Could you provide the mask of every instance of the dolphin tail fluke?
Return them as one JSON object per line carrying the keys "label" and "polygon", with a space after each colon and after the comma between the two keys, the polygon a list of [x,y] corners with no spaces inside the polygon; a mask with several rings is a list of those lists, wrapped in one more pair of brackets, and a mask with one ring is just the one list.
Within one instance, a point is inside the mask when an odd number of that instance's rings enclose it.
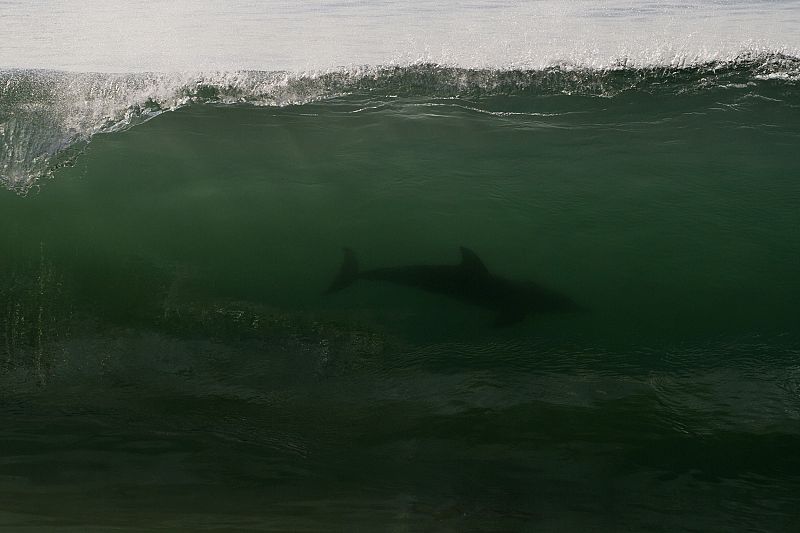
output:
{"label": "dolphin tail fluke", "polygon": [[337,292],[349,286],[358,279],[359,272],[358,263],[355,254],[351,248],[344,248],[344,258],[339,273],[325,293],[328,294]]}

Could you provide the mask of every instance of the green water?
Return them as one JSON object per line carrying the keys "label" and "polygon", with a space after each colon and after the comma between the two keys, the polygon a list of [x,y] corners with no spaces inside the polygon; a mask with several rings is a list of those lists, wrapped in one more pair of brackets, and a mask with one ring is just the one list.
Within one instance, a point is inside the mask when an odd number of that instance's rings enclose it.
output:
{"label": "green water", "polygon": [[[800,477],[800,331],[796,309],[800,296],[800,101],[791,86],[763,84],[681,92],[631,91],[610,98],[554,94],[439,99],[365,94],[282,108],[193,105],[127,131],[95,137],[82,156],[26,196],[0,192],[0,354],[3,360],[0,468],[0,524],[10,529],[163,529],[411,531],[517,530],[790,531],[796,522]],[[492,328],[492,312],[410,288],[362,281],[335,295],[322,294],[338,271],[343,245],[355,250],[363,267],[457,263],[461,245],[474,249],[493,273],[550,287],[579,302],[587,312],[531,316],[509,328]]]}

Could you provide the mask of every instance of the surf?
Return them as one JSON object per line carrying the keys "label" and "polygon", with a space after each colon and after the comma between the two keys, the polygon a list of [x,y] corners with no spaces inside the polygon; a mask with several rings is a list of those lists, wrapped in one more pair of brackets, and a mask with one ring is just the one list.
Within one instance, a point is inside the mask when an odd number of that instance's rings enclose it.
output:
{"label": "surf", "polygon": [[[750,93],[795,93],[800,75],[800,58],[779,52],[744,52],[729,59],[693,62],[680,57],[666,63],[640,65],[624,59],[600,68],[589,65],[558,63],[535,69],[469,68],[428,63],[380,66],[364,66],[315,71],[239,71],[200,73],[142,73],[112,74],[20,69],[0,70],[0,185],[25,195],[61,167],[71,165],[97,134],[120,132],[142,124],[167,112],[198,105],[272,107],[300,106],[343,98],[363,98],[368,101],[398,98],[431,100],[444,99],[464,99],[480,107],[480,102],[500,98],[550,98],[565,96],[611,99],[633,93],[675,96],[748,87]],[[516,110],[497,109],[498,117]]]}

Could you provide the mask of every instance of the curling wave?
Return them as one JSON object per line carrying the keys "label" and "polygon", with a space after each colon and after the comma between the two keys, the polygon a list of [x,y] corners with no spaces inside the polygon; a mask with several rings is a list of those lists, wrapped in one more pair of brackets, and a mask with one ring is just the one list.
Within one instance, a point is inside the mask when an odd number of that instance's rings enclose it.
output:
{"label": "curling wave", "polygon": [[0,185],[24,194],[59,167],[70,163],[96,134],[123,130],[144,122],[162,113],[191,104],[277,106],[296,105],[348,95],[364,95],[371,98],[394,96],[423,98],[572,95],[612,98],[633,91],[671,95],[753,85],[778,85],[793,91],[800,80],[800,57],[776,52],[748,52],[727,60],[693,62],[679,57],[667,64],[637,65],[625,60],[600,68],[563,63],[535,70],[495,69],[470,69],[425,63],[400,66],[358,67],[317,72],[245,71],[206,73],[147,73],[125,74],[86,73],[33,70],[0,70]]}

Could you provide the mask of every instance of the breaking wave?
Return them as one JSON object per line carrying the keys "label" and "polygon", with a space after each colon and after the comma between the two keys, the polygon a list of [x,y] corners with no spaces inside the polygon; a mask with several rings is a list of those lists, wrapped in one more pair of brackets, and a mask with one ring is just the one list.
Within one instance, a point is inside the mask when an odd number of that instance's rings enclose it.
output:
{"label": "breaking wave", "polygon": [[794,89],[800,80],[800,57],[776,52],[747,52],[732,58],[700,62],[678,57],[666,63],[641,65],[625,60],[601,67],[562,63],[539,69],[470,69],[426,63],[397,66],[357,67],[315,72],[249,71],[202,73],[142,73],[128,74],[82,73],[35,70],[0,70],[0,183],[7,188],[25,194],[57,168],[71,163],[95,134],[120,131],[144,122],[162,113],[193,104],[276,106],[298,105],[338,97],[357,95],[378,99],[393,96],[425,98],[574,95],[609,98],[636,91],[669,96],[734,87],[765,86]]}

